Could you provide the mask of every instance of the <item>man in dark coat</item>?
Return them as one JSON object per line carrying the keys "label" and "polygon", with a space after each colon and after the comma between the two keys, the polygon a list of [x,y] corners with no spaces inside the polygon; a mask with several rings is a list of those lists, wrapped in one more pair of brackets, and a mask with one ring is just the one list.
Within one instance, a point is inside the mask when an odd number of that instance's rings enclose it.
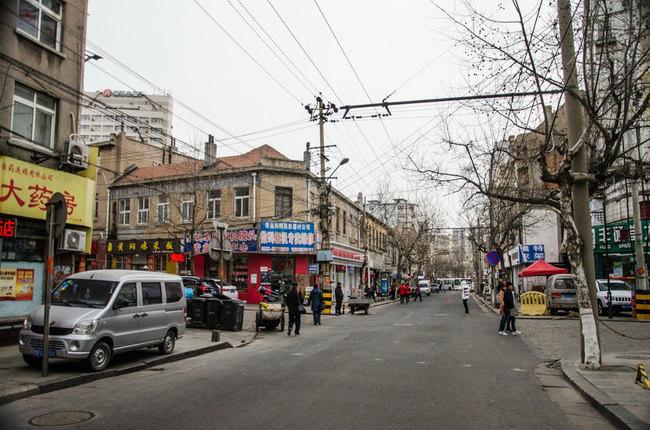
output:
{"label": "man in dark coat", "polygon": [[314,286],[309,296],[309,300],[311,304],[311,308],[313,316],[314,325],[321,325],[321,314],[323,307],[323,295],[322,290],[318,289],[318,285],[314,285]]}
{"label": "man in dark coat", "polygon": [[339,283],[338,281],[336,288],[335,289],[335,301],[336,305],[335,312],[338,315],[342,314],[342,303],[344,297],[340,281]]}
{"label": "man in dark coat", "polygon": [[287,308],[289,316],[288,332],[286,333],[290,336],[294,323],[295,325],[295,334],[298,335],[300,334],[300,312],[299,308],[302,304],[303,300],[300,294],[297,289],[297,285],[293,285],[290,289],[286,297],[285,301]]}

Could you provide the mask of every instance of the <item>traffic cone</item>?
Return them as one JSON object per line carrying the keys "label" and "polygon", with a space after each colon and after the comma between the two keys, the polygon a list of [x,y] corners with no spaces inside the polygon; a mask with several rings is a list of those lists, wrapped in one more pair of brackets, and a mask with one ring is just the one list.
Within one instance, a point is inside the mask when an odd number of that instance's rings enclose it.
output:
{"label": "traffic cone", "polygon": [[637,372],[636,383],[642,386],[642,387],[646,389],[650,389],[650,380],[648,379],[648,375],[644,365],[642,364],[638,364],[638,368]]}

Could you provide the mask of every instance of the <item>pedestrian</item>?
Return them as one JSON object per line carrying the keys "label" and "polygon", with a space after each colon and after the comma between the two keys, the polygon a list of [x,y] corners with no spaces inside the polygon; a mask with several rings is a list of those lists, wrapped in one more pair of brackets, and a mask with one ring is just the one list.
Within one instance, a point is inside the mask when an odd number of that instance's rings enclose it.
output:
{"label": "pedestrian", "polygon": [[342,307],[343,297],[344,297],[342,289],[341,284],[342,283],[338,282],[334,292],[335,296],[335,301],[336,305],[335,312],[338,316],[342,314]]}
{"label": "pedestrian", "polygon": [[410,302],[410,298],[413,292],[409,284],[405,284],[405,290],[406,302],[407,304]]}
{"label": "pedestrian", "polygon": [[506,297],[505,285],[501,282],[499,282],[498,287],[497,297],[499,302],[500,307],[499,307],[501,318],[499,326],[499,330],[498,334],[505,336],[507,336],[505,330],[509,317],[509,313],[505,303]]}
{"label": "pedestrian", "polygon": [[314,325],[321,325],[321,313],[323,309],[323,295],[322,291],[318,287],[318,285],[314,285],[309,297],[309,301],[311,304],[311,308],[313,316],[313,321]]}
{"label": "pedestrian", "polygon": [[[516,316],[517,310],[514,301],[513,286],[512,282],[506,282],[506,290],[505,294],[509,293],[512,297],[512,307],[509,308],[508,319],[506,326],[506,331],[513,335],[518,335],[522,333],[516,329]],[[509,299],[505,301],[508,303]]]}
{"label": "pedestrian", "polygon": [[371,286],[370,289],[370,297],[372,298],[373,302],[376,302],[376,291],[374,286]]}
{"label": "pedestrian", "polygon": [[301,313],[300,308],[302,306],[303,300],[302,295],[298,291],[297,287],[294,283],[291,287],[286,297],[285,301],[287,308],[289,316],[289,321],[287,333],[290,337],[292,329],[295,323],[295,335],[300,335],[300,317]]}
{"label": "pedestrian", "polygon": [[462,283],[461,281],[461,294],[463,305],[465,309],[465,314],[469,314],[468,304],[468,300],[470,295],[470,288],[464,280]]}
{"label": "pedestrian", "polygon": [[393,302],[396,298],[396,289],[394,284],[391,284],[390,291],[389,290],[390,296],[390,298]]}
{"label": "pedestrian", "polygon": [[414,302],[416,302],[419,297],[420,301],[421,302],[422,302],[422,298],[420,286],[418,285],[417,285],[414,291],[414,295],[413,293],[414,298]]}

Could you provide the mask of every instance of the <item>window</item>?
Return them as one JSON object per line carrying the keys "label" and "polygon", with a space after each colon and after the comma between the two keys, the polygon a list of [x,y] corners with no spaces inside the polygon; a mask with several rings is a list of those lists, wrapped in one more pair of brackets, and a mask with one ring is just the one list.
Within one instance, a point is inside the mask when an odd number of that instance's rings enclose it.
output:
{"label": "window", "polygon": [[337,207],[336,206],[335,213],[336,217],[335,220],[335,224],[336,232],[339,233],[340,231],[340,209]]}
{"label": "window", "polygon": [[168,196],[159,196],[158,200],[157,209],[157,222],[164,222],[169,221],[170,209],[170,205]]}
{"label": "window", "polygon": [[14,90],[14,98],[12,122],[11,129],[21,137],[28,139],[44,147],[51,148],[54,140],[54,136],[56,116],[56,101],[55,99],[16,82]]}
{"label": "window", "polygon": [[162,143],[162,139],[160,138],[151,138],[151,140],[152,142],[161,144]]}
{"label": "window", "polygon": [[152,128],[151,129],[151,130],[153,133],[162,134],[162,128],[154,127]]}
{"label": "window", "polygon": [[207,219],[215,219],[220,217],[221,190],[212,190],[208,192],[208,202]]}
{"label": "window", "polygon": [[104,124],[103,129],[107,131],[112,131],[114,130],[114,126],[112,125],[105,125]]}
{"label": "window", "polygon": [[130,224],[130,199],[118,199],[119,224],[126,225]]}
{"label": "window", "polygon": [[275,187],[275,217],[291,217],[292,213],[292,188],[280,187]]}
{"label": "window", "polygon": [[142,306],[160,304],[162,303],[162,295],[161,284],[158,282],[141,282],[142,298]]}
{"label": "window", "polygon": [[239,187],[235,189],[235,217],[243,218],[248,216],[249,208],[249,187]]}
{"label": "window", "polygon": [[152,117],[151,120],[151,124],[162,124],[163,120],[162,118]]}
{"label": "window", "polygon": [[166,298],[166,302],[171,303],[180,301],[183,295],[183,291],[179,282],[165,282]]}
{"label": "window", "polygon": [[137,292],[135,283],[127,283],[123,284],[118,294],[117,299],[124,298],[128,303],[128,307],[137,307]]}
{"label": "window", "polygon": [[81,124],[80,126],[80,130],[86,131],[90,130],[90,126],[87,124]]}
{"label": "window", "polygon": [[103,117],[102,115],[93,115],[92,117],[92,121],[99,122],[101,122]]}
{"label": "window", "polygon": [[342,232],[344,235],[347,234],[347,214],[345,210],[343,210],[343,215],[342,220],[343,224],[342,228]]}
{"label": "window", "polygon": [[186,222],[192,221],[194,217],[194,201],[190,200],[186,201],[181,202],[181,221]]}
{"label": "window", "polygon": [[90,121],[90,115],[81,115],[81,121]]}
{"label": "window", "polygon": [[62,4],[57,0],[19,0],[18,4],[19,12],[18,10],[17,28],[20,32],[54,49],[59,50],[60,46],[61,30]]}
{"label": "window", "polygon": [[138,197],[138,203],[137,220],[138,224],[144,224],[148,223],[149,207],[149,197]]}
{"label": "window", "polygon": [[99,206],[99,193],[95,193],[95,197],[94,212],[94,220],[97,220],[98,218]]}

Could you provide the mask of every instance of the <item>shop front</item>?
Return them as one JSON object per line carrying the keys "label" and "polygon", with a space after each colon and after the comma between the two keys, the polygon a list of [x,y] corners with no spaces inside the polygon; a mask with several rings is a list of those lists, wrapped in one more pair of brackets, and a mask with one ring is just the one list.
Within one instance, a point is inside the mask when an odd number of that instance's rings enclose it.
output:
{"label": "shop front", "polygon": [[91,230],[93,223],[94,181],[88,177],[94,173],[87,170],[77,175],[47,168],[5,156],[0,156],[0,321],[12,321],[21,319],[42,303],[47,245],[46,214],[46,204],[55,193],[61,193],[66,199],[67,220],[66,231],[70,235],[74,229],[78,241],[73,243],[60,242],[52,266],[55,273],[55,278],[59,279],[84,268],[85,262],[84,253],[90,252]]}
{"label": "shop front", "polygon": [[179,273],[178,265],[185,265],[186,258],[185,254],[181,253],[181,246],[179,242],[173,239],[158,238],[141,240],[132,239],[128,240],[108,240],[106,246],[106,252],[108,260],[108,268],[113,269],[140,270],[145,270],[170,273],[175,274]]}
{"label": "shop front", "polygon": [[364,264],[365,256],[363,250],[337,243],[332,243],[332,252],[333,260],[330,267],[331,267],[330,279],[336,283],[340,282],[342,286],[343,292],[345,297],[361,293],[354,290],[360,290],[362,279],[362,271]]}
{"label": "shop front", "polygon": [[278,291],[284,290],[294,283],[303,291],[310,283],[315,275],[309,273],[310,264],[315,263],[315,236],[313,223],[292,221],[260,221],[259,229],[235,230],[227,233],[232,245],[233,257],[232,283],[237,286],[240,292],[240,299],[245,300],[250,303],[258,303],[263,299],[258,288],[263,287]]}

